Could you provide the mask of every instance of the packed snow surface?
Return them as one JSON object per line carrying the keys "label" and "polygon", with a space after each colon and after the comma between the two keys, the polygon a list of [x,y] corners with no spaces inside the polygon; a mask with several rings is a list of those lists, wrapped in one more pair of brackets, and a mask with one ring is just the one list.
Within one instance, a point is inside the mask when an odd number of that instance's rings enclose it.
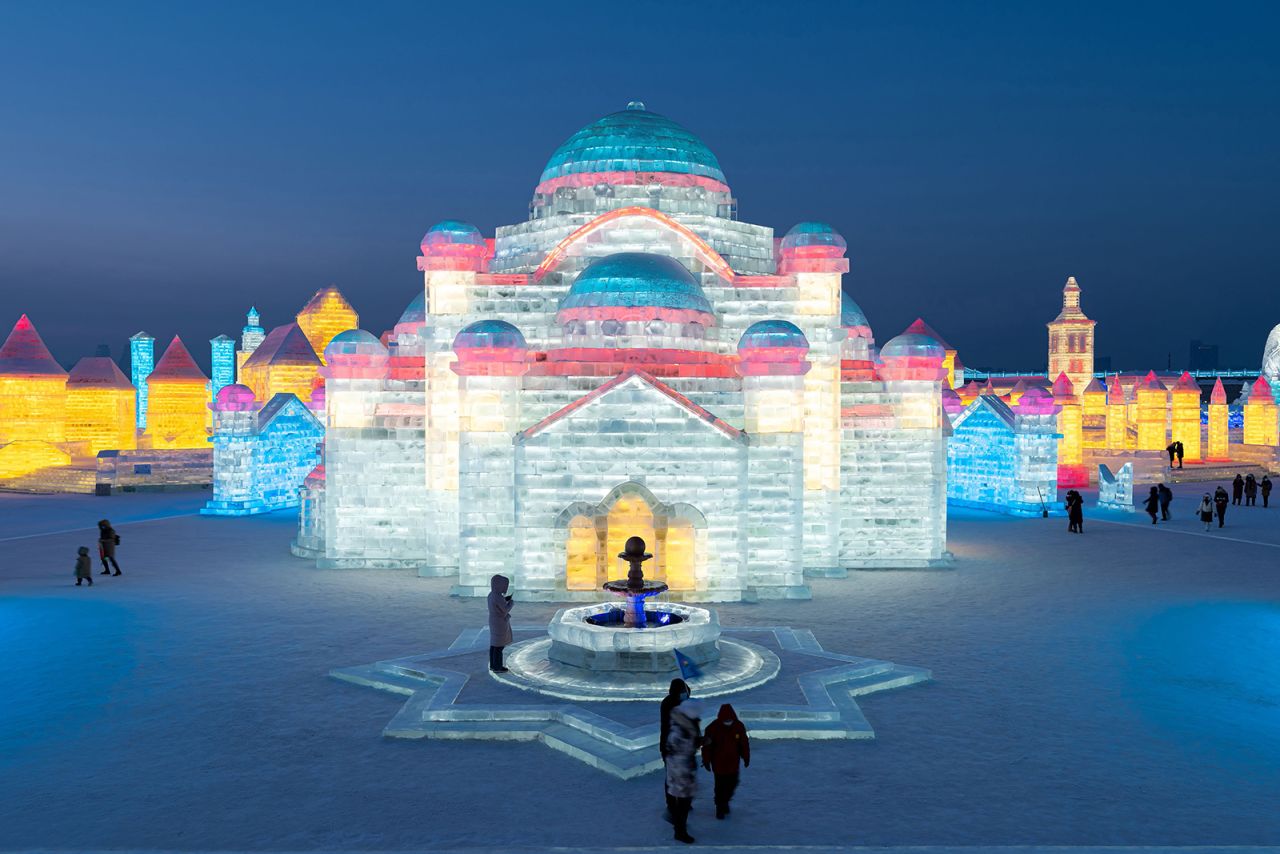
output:
{"label": "packed snow surface", "polygon": [[[0,849],[376,850],[470,848],[516,851],[555,845],[589,849],[669,844],[658,774],[621,782],[539,744],[389,740],[379,734],[403,700],[330,680],[329,669],[445,647],[463,630],[484,623],[484,602],[449,598],[449,579],[421,579],[405,571],[323,571],[287,554],[297,521],[293,512],[232,519],[194,516],[205,495],[0,498]],[[1230,508],[1225,529],[1205,532],[1192,515],[1202,488],[1175,486],[1174,521],[1153,527],[1145,515],[1086,515],[1084,535],[1067,534],[1065,519],[1022,519],[953,510],[949,534],[955,570],[862,572],[843,580],[813,580],[814,601],[717,606],[723,624],[808,627],[828,649],[931,668],[934,682],[860,700],[878,738],[860,742],[757,742],[729,821],[710,816],[710,777],[704,775],[690,826],[702,845],[1261,844],[1280,844],[1280,508]],[[76,589],[72,573],[77,545],[94,546],[95,522],[105,516],[120,530],[123,576]],[[518,623],[546,621],[556,607],[517,603]]]}

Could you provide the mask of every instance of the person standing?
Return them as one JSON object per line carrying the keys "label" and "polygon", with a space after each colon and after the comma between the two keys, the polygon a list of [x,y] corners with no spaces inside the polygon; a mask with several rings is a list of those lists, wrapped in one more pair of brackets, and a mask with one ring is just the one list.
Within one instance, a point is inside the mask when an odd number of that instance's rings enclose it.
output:
{"label": "person standing", "polygon": [[99,534],[99,552],[103,570],[100,574],[118,576],[122,574],[115,556],[117,547],[120,542],[120,537],[111,525],[108,520],[104,519],[98,522]]}
{"label": "person standing", "polygon": [[1160,496],[1157,487],[1152,486],[1148,496],[1144,504],[1144,508],[1150,517],[1153,525],[1157,524],[1160,505]]}
{"label": "person standing", "polygon": [[1214,507],[1209,494],[1205,492],[1202,502],[1197,511],[1198,517],[1204,524],[1205,530],[1209,532],[1214,514]]}
{"label": "person standing", "polygon": [[1184,449],[1183,443],[1180,441],[1175,441],[1175,450],[1177,461],[1177,469],[1183,469]]}
{"label": "person standing", "polygon": [[1173,497],[1172,489],[1162,482],[1158,488],[1159,501],[1162,521],[1167,521],[1170,519],[1169,512],[1169,507]]}
{"label": "person standing", "polygon": [[1175,461],[1177,444],[1176,441],[1169,444],[1166,449],[1169,461],[1169,466],[1172,470]]}
{"label": "person standing", "polygon": [[1073,489],[1068,491],[1066,498],[1066,506],[1069,523],[1068,532],[1082,533],[1083,511],[1083,500],[1081,495],[1078,491]]}
{"label": "person standing", "polygon": [[1257,480],[1253,474],[1249,473],[1246,478],[1244,486],[1245,502],[1245,506],[1256,506],[1256,499],[1258,488]]}
{"label": "person standing", "polygon": [[491,590],[487,597],[488,618],[490,641],[490,654],[489,667],[492,672],[499,673],[509,672],[503,662],[503,649],[512,642],[513,637],[510,622],[510,615],[513,605],[513,597],[507,594],[509,582],[505,576],[498,574],[491,576]]}
{"label": "person standing", "polygon": [[1225,514],[1228,506],[1228,496],[1226,491],[1223,487],[1219,486],[1215,489],[1214,500],[1214,504],[1218,521],[1218,528],[1224,527]]}
{"label": "person standing", "polygon": [[1264,474],[1260,484],[1260,489],[1263,502],[1263,507],[1266,508],[1269,506],[1269,498],[1272,488],[1272,483],[1268,475]]}
{"label": "person standing", "polygon": [[[689,698],[691,693],[688,684],[681,678],[676,677],[671,680],[668,693],[660,703],[660,722],[659,749],[665,766],[667,759],[667,742],[670,731],[671,712],[678,705]],[[664,774],[664,792],[666,799],[667,821],[674,821],[674,809],[671,794],[666,789],[665,778]]]}
{"label": "person standing", "polygon": [[1232,504],[1237,505],[1241,504],[1241,499],[1244,488],[1244,480],[1238,472],[1232,483]]}
{"label": "person standing", "polygon": [[701,740],[700,725],[701,711],[696,701],[686,700],[673,708],[670,717],[670,727],[667,739],[667,752],[665,772],[666,788],[672,803],[672,815],[675,840],[691,845],[695,840],[688,832],[687,823],[697,785],[697,755]]}
{"label": "person standing", "polygon": [[739,782],[740,767],[749,767],[750,757],[749,740],[745,726],[738,718],[731,704],[726,703],[721,706],[716,720],[705,728],[702,752],[703,766],[714,774],[714,799],[717,819],[722,819],[730,813],[730,802]]}
{"label": "person standing", "polygon": [[75,566],[75,570],[76,586],[81,586],[82,581],[88,580],[88,586],[93,586],[94,582],[92,576],[92,564],[88,547],[81,546],[78,550],[78,555]]}

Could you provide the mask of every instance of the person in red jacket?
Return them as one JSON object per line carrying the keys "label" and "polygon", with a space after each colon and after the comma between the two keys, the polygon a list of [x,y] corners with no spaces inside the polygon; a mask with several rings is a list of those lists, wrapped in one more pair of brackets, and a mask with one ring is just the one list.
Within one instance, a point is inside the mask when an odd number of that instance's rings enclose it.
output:
{"label": "person in red jacket", "polygon": [[721,706],[717,719],[705,728],[702,752],[703,766],[714,773],[714,798],[717,819],[723,819],[730,811],[729,803],[739,782],[739,767],[749,767],[750,755],[749,740],[745,726],[737,717],[732,705],[726,703]]}

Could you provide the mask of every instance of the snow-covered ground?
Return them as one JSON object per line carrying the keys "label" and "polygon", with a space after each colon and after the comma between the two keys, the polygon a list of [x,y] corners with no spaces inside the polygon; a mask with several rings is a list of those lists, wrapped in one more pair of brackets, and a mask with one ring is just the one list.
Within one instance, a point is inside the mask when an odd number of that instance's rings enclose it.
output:
{"label": "snow-covered ground", "polygon": [[[448,598],[448,581],[392,571],[319,571],[288,554],[293,513],[236,520],[193,516],[202,495],[174,494],[103,497],[0,497],[0,849],[380,850],[481,847],[512,852],[557,845],[588,849],[669,844],[657,775],[623,783],[539,744],[383,740],[379,733],[403,701],[329,679],[329,669],[447,646],[462,629],[483,623],[482,603]],[[1089,513],[1084,536],[1068,535],[1065,519],[1019,520],[974,512],[952,512],[950,543],[959,560],[954,571],[871,572],[813,583],[813,602],[720,606],[723,624],[809,627],[827,648],[933,669],[933,683],[864,698],[861,706],[878,733],[874,742],[758,742],[729,821],[709,816],[709,777],[690,824],[701,844],[907,845],[1060,844],[1278,844],[1280,832],[1280,509],[1231,508],[1226,529],[1205,535],[1191,514],[1202,489],[1183,485],[1170,524]],[[77,545],[92,545],[94,522],[104,515],[119,525],[124,576],[77,589],[70,577]],[[520,604],[520,623],[549,619],[554,607]]]}

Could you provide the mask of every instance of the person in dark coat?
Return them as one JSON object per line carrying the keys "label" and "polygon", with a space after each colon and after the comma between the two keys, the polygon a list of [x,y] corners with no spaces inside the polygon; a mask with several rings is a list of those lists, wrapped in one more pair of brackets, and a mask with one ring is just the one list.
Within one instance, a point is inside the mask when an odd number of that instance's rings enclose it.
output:
{"label": "person in dark coat", "polygon": [[1177,461],[1177,469],[1183,469],[1184,451],[1184,447],[1182,441],[1175,441],[1175,450]]}
{"label": "person in dark coat", "polygon": [[1204,523],[1205,531],[1209,530],[1213,519],[1214,511],[1214,506],[1209,494],[1205,493],[1201,504],[1198,509],[1197,514],[1200,521]]}
{"label": "person in dark coat", "polygon": [[490,670],[497,673],[505,673],[509,670],[503,665],[503,649],[512,642],[512,632],[510,624],[510,615],[513,605],[513,598],[507,594],[509,582],[505,576],[496,574],[491,577],[491,591],[488,595],[487,602],[490,639]]}
{"label": "person in dark coat", "polygon": [[1144,504],[1144,508],[1150,517],[1153,525],[1157,524],[1160,505],[1160,496],[1157,487],[1153,486],[1150,490],[1149,494]]}
{"label": "person in dark coat", "polygon": [[1218,528],[1224,527],[1225,514],[1228,506],[1228,496],[1226,490],[1220,486],[1216,488],[1214,496],[1214,505],[1218,521]]}
{"label": "person in dark coat", "polygon": [[1169,507],[1173,497],[1172,491],[1166,484],[1162,483],[1158,487],[1158,491],[1161,514],[1162,521],[1168,521],[1170,517],[1169,514]]}
{"label": "person in dark coat", "polygon": [[88,580],[88,586],[93,586],[92,569],[92,564],[88,547],[81,546],[78,550],[78,555],[75,566],[75,570],[76,586],[81,586],[82,581]]}
{"label": "person in dark coat", "polygon": [[1251,473],[1246,476],[1244,487],[1245,506],[1256,506],[1256,500],[1258,489],[1257,481],[1254,475]]}
{"label": "person in dark coat", "polygon": [[1083,515],[1083,502],[1082,495],[1076,490],[1073,489],[1068,491],[1065,502],[1069,523],[1068,531],[1078,533],[1082,532]]}
{"label": "person in dark coat", "polygon": [[[673,678],[670,683],[668,695],[660,702],[660,726],[659,747],[665,766],[667,755],[667,741],[670,730],[670,718],[672,710],[691,695],[688,684],[681,678]],[[673,821],[674,812],[672,800],[670,793],[666,791],[666,798],[667,820]]]}
{"label": "person in dark coat", "polygon": [[721,706],[716,720],[709,724],[704,731],[702,753],[703,766],[714,774],[714,799],[717,819],[722,819],[730,813],[730,801],[739,783],[740,767],[749,767],[750,757],[749,740],[745,726],[738,718],[731,704],[726,703]]}
{"label": "person in dark coat", "polygon": [[1232,485],[1232,504],[1237,505],[1241,504],[1241,500],[1244,488],[1244,480],[1239,473],[1234,478]]}
{"label": "person in dark coat", "polygon": [[1269,498],[1272,488],[1272,483],[1268,475],[1264,475],[1260,484],[1260,489],[1263,502],[1263,507],[1266,508],[1269,506]]}
{"label": "person in dark coat", "polygon": [[[99,552],[103,570],[100,574],[120,576],[122,574],[115,556],[117,547],[121,539],[107,519],[98,521],[99,533]],[[114,567],[114,573],[110,572]]]}
{"label": "person in dark coat", "polygon": [[687,822],[697,787],[697,756],[701,741],[700,722],[701,710],[697,701],[687,700],[672,708],[670,719],[670,727],[666,742],[667,748],[665,767],[666,789],[671,800],[675,840],[690,844],[696,840],[688,833]]}
{"label": "person in dark coat", "polygon": [[1177,445],[1176,441],[1169,444],[1166,449],[1168,455],[1170,468],[1173,468],[1176,455]]}

